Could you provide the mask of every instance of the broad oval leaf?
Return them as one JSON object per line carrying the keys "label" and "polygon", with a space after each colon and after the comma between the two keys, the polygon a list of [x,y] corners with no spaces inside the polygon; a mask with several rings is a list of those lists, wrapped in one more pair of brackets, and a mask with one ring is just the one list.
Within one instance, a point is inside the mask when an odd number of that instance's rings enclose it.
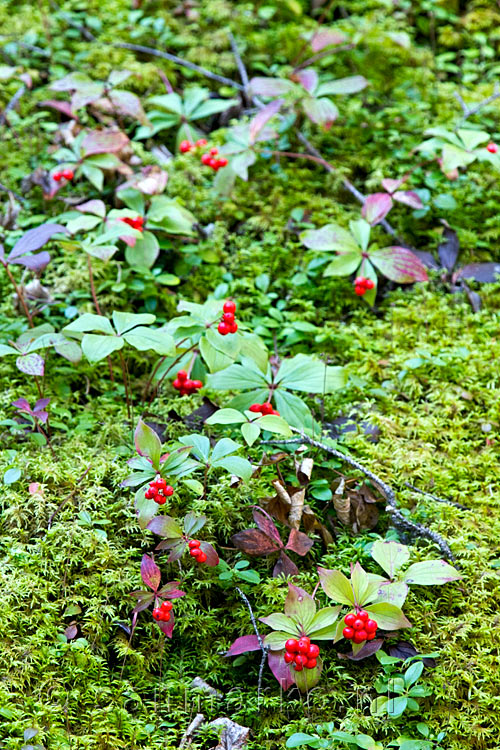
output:
{"label": "broad oval leaf", "polygon": [[337,118],[339,114],[337,107],[331,100],[325,97],[317,98],[308,97],[304,100],[302,105],[305,113],[311,121],[328,129]]}
{"label": "broad oval leaf", "polygon": [[224,655],[226,657],[235,656],[252,651],[256,651],[261,649],[257,635],[253,634],[251,635],[241,636],[236,639]]}
{"label": "broad oval leaf", "polygon": [[46,223],[32,229],[27,232],[16,242],[7,259],[8,262],[12,262],[16,258],[29,252],[32,252],[42,247],[54,234],[59,233],[68,234],[68,230],[63,225],[52,223]]}
{"label": "broad oval leaf", "polygon": [[123,347],[124,343],[123,339],[115,336],[109,336],[94,334],[85,334],[81,343],[82,350],[89,362],[96,363],[104,359],[115,351],[119,350]]}
{"label": "broad oval leaf", "polygon": [[405,583],[409,584],[424,585],[441,585],[449,582],[458,580],[462,578],[455,568],[450,565],[443,560],[430,560],[412,564],[405,572],[403,579]]}
{"label": "broad oval leaf", "polygon": [[290,81],[284,79],[260,77],[255,77],[250,80],[250,88],[253,95],[258,95],[266,97],[273,97],[283,95],[293,90],[294,84]]}
{"label": "broad oval leaf", "polygon": [[349,580],[341,571],[318,568],[321,586],[329,598],[341,604],[346,604],[351,606],[355,606],[355,597]]}
{"label": "broad oval leaf", "polygon": [[157,516],[148,523],[147,528],[149,530],[156,534],[169,540],[178,540],[182,539],[183,531],[177,520],[168,516]]}
{"label": "broad oval leaf", "polygon": [[361,250],[350,233],[350,232],[336,224],[328,224],[317,230],[309,230],[301,234],[300,238],[304,245],[310,249],[320,251],[337,251],[343,253],[356,253],[361,254]]}
{"label": "broad oval leaf", "polygon": [[163,329],[153,329],[140,326],[123,334],[123,338],[132,346],[139,351],[154,351],[162,356],[175,354],[175,342],[172,336]]}
{"label": "broad oval leaf", "polygon": [[316,634],[335,624],[341,610],[341,606],[335,607],[326,607],[319,610],[314,616],[309,626],[307,635],[313,639],[317,637]]}
{"label": "broad oval leaf", "polygon": [[407,619],[399,607],[388,603],[377,603],[366,606],[365,609],[376,621],[379,627],[385,630],[395,630],[402,628],[411,627],[411,623]]}
{"label": "broad oval leaf", "polygon": [[317,96],[334,95],[342,95],[356,93],[362,90],[368,86],[368,81],[364,76],[356,75],[325,82],[318,87]]}
{"label": "broad oval leaf", "polygon": [[263,532],[258,529],[248,529],[237,533],[231,537],[231,541],[234,546],[251,556],[266,556],[279,550],[279,546]]}
{"label": "broad oval leaf", "polygon": [[161,580],[161,573],[159,567],[149,555],[143,555],[141,563],[141,576],[144,584],[146,585],[154,591],[158,590]]}
{"label": "broad oval leaf", "polygon": [[93,154],[110,153],[115,153],[120,151],[129,143],[129,139],[125,133],[118,131],[103,131],[95,130],[87,133],[83,140],[81,146],[83,156],[89,156]]}
{"label": "broad oval leaf", "polygon": [[393,541],[376,540],[372,547],[371,555],[374,560],[378,563],[389,576],[392,579],[400,568],[407,563],[410,557],[410,553],[407,546]]}
{"label": "broad oval leaf", "polygon": [[218,410],[204,422],[209,425],[218,424],[238,424],[246,421],[245,415],[236,409],[228,408],[224,408]]}
{"label": "broad oval leaf", "polygon": [[398,246],[390,246],[370,252],[370,260],[386,277],[393,281],[400,283],[411,283],[417,281],[428,281],[428,276],[425,267],[416,255],[406,248]]}
{"label": "broad oval leaf", "polygon": [[260,617],[259,620],[275,631],[281,631],[284,633],[288,633],[292,635],[296,634],[297,630],[296,624],[292,618],[282,613],[274,613],[264,617]]}
{"label": "broad oval leaf", "polygon": [[31,353],[26,355],[21,356],[16,359],[16,367],[22,372],[26,374],[40,377],[44,375],[45,361],[41,356],[35,353]]}
{"label": "broad oval leaf", "polygon": [[362,208],[362,215],[372,227],[382,221],[392,208],[393,202],[391,196],[387,193],[375,193],[367,196]]}
{"label": "broad oval leaf", "polygon": [[154,468],[158,471],[159,467],[161,454],[161,442],[155,431],[140,418],[136,427],[134,434],[134,439],[135,447],[140,456],[144,456],[150,459]]}

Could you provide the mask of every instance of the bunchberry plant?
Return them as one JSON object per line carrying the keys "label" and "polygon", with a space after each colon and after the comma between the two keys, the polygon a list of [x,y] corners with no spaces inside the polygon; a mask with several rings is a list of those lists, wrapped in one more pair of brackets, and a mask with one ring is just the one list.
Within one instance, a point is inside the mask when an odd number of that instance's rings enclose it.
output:
{"label": "bunchberry plant", "polygon": [[172,600],[185,596],[185,592],[178,588],[178,580],[161,585],[161,571],[151,555],[144,555],[141,564],[141,577],[143,582],[150,590],[135,590],[130,595],[137,599],[137,603],[133,610],[133,625],[134,629],[138,614],[153,605],[152,616],[162,631],[168,638],[172,638],[175,622]]}

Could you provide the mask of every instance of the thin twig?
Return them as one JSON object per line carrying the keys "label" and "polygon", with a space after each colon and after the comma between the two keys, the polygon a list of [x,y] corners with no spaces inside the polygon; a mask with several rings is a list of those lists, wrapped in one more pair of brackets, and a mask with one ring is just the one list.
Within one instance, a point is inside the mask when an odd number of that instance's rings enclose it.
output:
{"label": "thin twig", "polygon": [[413,491],[428,497],[436,501],[441,503],[448,504],[462,510],[469,510],[471,509],[459,503],[449,499],[440,497],[414,486],[407,482],[405,482],[404,485]]}
{"label": "thin twig", "polygon": [[231,46],[233,54],[235,58],[239,73],[244,87],[247,89],[249,85],[249,79],[247,71],[240,54],[238,48],[236,41],[231,31],[228,31],[228,36]]}
{"label": "thin twig", "polygon": [[205,719],[204,714],[198,713],[191,722],[186,729],[182,737],[178,746],[180,750],[186,745],[188,741],[199,727],[204,723]]}
{"label": "thin twig", "polygon": [[96,41],[97,39],[93,33],[88,29],[84,26],[80,24],[71,17],[68,13],[64,12],[55,0],[49,0],[50,4],[61,16],[69,25],[78,30],[87,41]]}
{"label": "thin twig", "polygon": [[10,195],[12,195],[18,200],[22,202],[26,202],[26,198],[13,191],[9,188],[1,183],[0,184],[0,191],[5,192],[6,192]]}
{"label": "thin twig", "polygon": [[17,284],[14,277],[9,268],[7,262],[4,262],[3,264],[10,281],[14,287],[16,294],[23,309],[27,318],[30,327],[34,327],[33,319],[28,307],[23,293],[20,288]]}
{"label": "thin twig", "polygon": [[458,92],[454,92],[455,97],[459,103],[462,109],[463,116],[463,120],[465,120],[472,116],[476,114],[484,107],[496,100],[500,98],[500,92],[498,89],[498,84],[495,87],[495,92],[490,96],[486,98],[472,107],[466,104],[462,97]]}
{"label": "thin twig", "polygon": [[338,52],[343,51],[354,49],[356,45],[351,43],[336,47],[331,47],[318,53],[302,62],[297,65],[294,70],[294,73],[318,61],[324,57],[332,55]]}
{"label": "thin twig", "polygon": [[91,468],[90,464],[79,478],[76,481],[74,489],[65,497],[56,509],[49,518],[48,523],[48,529],[50,529],[53,521],[55,517],[69,500],[73,498],[80,488],[80,483],[88,473]]}
{"label": "thin twig", "polygon": [[244,593],[236,586],[236,590],[246,605],[248,609],[251,621],[260,647],[262,652],[262,656],[259,669],[257,698],[259,701],[261,690],[263,671],[267,654],[267,649],[259,632],[254,614],[250,602]]}
{"label": "thin twig", "polygon": [[0,124],[8,124],[7,114],[10,110],[14,109],[21,98],[24,94],[26,90],[26,86],[23,84],[15,93],[9,101],[0,115]]}
{"label": "thin twig", "polygon": [[235,88],[240,91],[244,91],[244,86],[230,79],[212,72],[196,64],[175,55],[161,51],[151,47],[123,42],[117,42],[112,46],[155,56],[166,59],[170,61],[199,73],[204,76],[210,79]]}

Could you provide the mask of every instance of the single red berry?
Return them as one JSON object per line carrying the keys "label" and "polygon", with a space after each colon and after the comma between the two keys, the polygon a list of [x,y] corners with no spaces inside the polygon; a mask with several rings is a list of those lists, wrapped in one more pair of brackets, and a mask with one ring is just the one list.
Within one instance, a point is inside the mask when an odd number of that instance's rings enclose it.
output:
{"label": "single red berry", "polygon": [[234,301],[230,300],[226,300],[224,303],[223,308],[223,312],[226,313],[228,312],[235,313],[236,309],[236,304]]}
{"label": "single red berry", "polygon": [[366,622],[369,618],[369,614],[368,612],[364,610],[360,610],[356,616],[364,622]]}
{"label": "single red berry", "polygon": [[349,614],[348,614],[344,617],[344,621],[347,626],[352,627],[356,619],[357,619],[355,614],[351,613]]}
{"label": "single red berry", "polygon": [[307,654],[310,644],[310,639],[307,637],[302,637],[298,642],[298,650],[300,654]]}
{"label": "single red berry", "polygon": [[296,655],[295,656],[294,661],[297,666],[304,666],[308,660],[306,656],[300,653]]}
{"label": "single red berry", "polygon": [[52,176],[55,181],[60,181],[62,177],[62,176],[61,172],[54,172]]}
{"label": "single red berry", "polygon": [[161,616],[161,612],[159,608],[154,608],[152,612],[152,615],[155,620],[160,620]]}
{"label": "single red berry", "polygon": [[225,322],[221,322],[218,326],[218,331],[221,335],[225,336],[226,335],[230,332],[230,328],[229,327]]}
{"label": "single red berry", "polygon": [[213,147],[209,150],[209,154],[212,156],[214,156],[218,154],[218,148],[214,147]]}
{"label": "single red berry", "polygon": [[365,284],[365,288],[368,290],[370,290],[374,288],[375,284],[373,280],[371,279],[366,279]]}
{"label": "single red berry", "polygon": [[195,539],[191,539],[188,543],[189,548],[192,549],[199,548],[201,544],[201,542],[200,541]]}
{"label": "single red berry", "polygon": [[168,612],[172,610],[173,606],[172,602],[168,600],[165,601],[164,600],[161,606],[162,609]]}
{"label": "single red berry", "polygon": [[189,554],[194,557],[197,558],[202,554],[202,550],[198,547],[190,549],[190,550]]}
{"label": "single red berry", "polygon": [[179,150],[183,153],[189,152],[190,151],[192,147],[192,143],[188,140],[182,140],[179,146]]}
{"label": "single red berry", "polygon": [[284,658],[285,663],[289,664],[293,662],[294,660],[294,654],[288,651],[285,651]]}
{"label": "single red berry", "polygon": [[224,157],[221,157],[218,161],[218,167],[221,168],[225,167],[228,163],[228,159]]}
{"label": "single red berry", "polygon": [[304,668],[302,664],[295,664],[294,666],[294,670],[300,672],[301,670],[302,672]]}
{"label": "single red berry", "polygon": [[178,390],[182,388],[182,381],[181,381],[177,378],[172,382],[172,386],[176,389],[178,389]]}
{"label": "single red berry", "polygon": [[316,657],[311,659],[308,659],[304,666],[308,669],[312,669],[316,667],[317,663]]}
{"label": "single red berry", "polygon": [[365,624],[365,628],[368,633],[371,633],[376,631],[378,627],[378,625],[376,621],[371,619],[368,619]]}
{"label": "single red berry", "polygon": [[166,497],[162,494],[157,494],[154,499],[157,504],[161,505],[165,504],[166,500]]}
{"label": "single red berry", "polygon": [[358,276],[354,281],[354,285],[357,286],[364,286],[365,278],[362,276]]}
{"label": "single red berry", "polygon": [[320,647],[315,644],[311,644],[308,650],[307,655],[309,659],[316,659],[318,656],[320,652]]}
{"label": "single red berry", "polygon": [[203,382],[199,380],[195,380],[194,379],[193,384],[194,389],[198,390],[202,388],[203,386]]}
{"label": "single red berry", "polygon": [[62,171],[62,177],[67,180],[69,181],[73,179],[74,175],[74,174],[73,170],[69,169],[66,169]]}
{"label": "single red berry", "polygon": [[367,638],[366,640],[368,641],[372,640],[376,637],[376,633],[374,632],[370,632],[367,634]]}
{"label": "single red berry", "polygon": [[208,166],[215,170],[217,170],[218,166],[217,168],[218,160],[214,157],[210,157],[210,159],[208,162]]}
{"label": "single red berry", "polygon": [[261,405],[261,412],[263,415],[267,415],[272,414],[273,410],[272,404],[269,402],[265,402],[265,403]]}
{"label": "single red berry", "polygon": [[155,496],[155,492],[153,490],[149,489],[145,491],[145,498],[147,499],[151,499]]}
{"label": "single red berry", "polygon": [[354,634],[353,639],[354,643],[358,644],[366,640],[368,635],[366,631],[364,629],[362,630],[357,630]]}
{"label": "single red berry", "polygon": [[170,620],[171,616],[170,612],[166,611],[162,611],[164,612],[161,612],[161,620],[167,622]]}
{"label": "single red berry", "polygon": [[162,478],[158,478],[160,479],[156,480],[156,486],[158,490],[163,490],[164,492],[167,486],[166,480]]}
{"label": "single red berry", "polygon": [[198,139],[195,144],[197,148],[198,147],[204,147],[207,145],[208,141],[204,138],[200,139]]}
{"label": "single red berry", "polygon": [[363,286],[356,285],[354,289],[356,295],[359,296],[364,296],[364,295],[366,292],[366,288]]}
{"label": "single red berry", "polygon": [[165,487],[164,494],[167,496],[172,496],[174,493],[174,489],[172,486],[168,485]]}
{"label": "single red berry", "polygon": [[249,412],[250,411],[254,413],[260,413],[261,409],[261,405],[257,403],[253,403],[249,408]]}
{"label": "single red berry", "polygon": [[352,627],[345,627],[343,630],[343,636],[347,639],[352,639],[354,635],[354,631],[355,632]]}
{"label": "single red berry", "polygon": [[177,379],[182,382],[186,381],[188,377],[188,373],[184,370],[179,370],[177,374]]}
{"label": "single red berry", "polygon": [[201,553],[201,554],[197,556],[196,560],[197,560],[198,563],[205,563],[207,559],[207,557],[206,553],[202,552]]}
{"label": "single red berry", "polygon": [[237,332],[238,328],[238,325],[235,321],[230,327],[230,332],[231,334],[235,334]]}
{"label": "single red berry", "polygon": [[203,154],[201,158],[201,163],[205,165],[209,165],[209,164],[212,159],[211,155],[207,153],[205,154]]}
{"label": "single red berry", "polygon": [[297,652],[298,650],[298,640],[296,639],[290,639],[286,641],[285,647],[286,651],[293,653]]}
{"label": "single red berry", "polygon": [[232,325],[235,321],[235,317],[234,313],[227,312],[223,314],[222,318],[224,322],[225,322],[229,325]]}
{"label": "single red berry", "polygon": [[193,383],[194,382],[190,379],[188,379],[184,381],[183,386],[185,390],[189,392],[194,390]]}
{"label": "single red berry", "polygon": [[354,630],[358,631],[363,629],[364,627],[364,621],[357,617],[353,624],[353,626]]}
{"label": "single red berry", "polygon": [[498,145],[496,143],[492,142],[490,142],[486,147],[489,153],[497,153],[498,149]]}
{"label": "single red berry", "polygon": [[274,410],[271,412],[273,415],[280,416],[280,412],[275,410]]}

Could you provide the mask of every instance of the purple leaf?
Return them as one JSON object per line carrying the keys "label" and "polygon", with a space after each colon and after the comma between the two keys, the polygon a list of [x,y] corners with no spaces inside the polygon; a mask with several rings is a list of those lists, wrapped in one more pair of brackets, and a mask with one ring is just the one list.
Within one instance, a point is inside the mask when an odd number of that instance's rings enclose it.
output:
{"label": "purple leaf", "polygon": [[78,118],[72,109],[71,103],[66,101],[60,100],[56,100],[50,99],[38,103],[38,107],[43,108],[49,108],[54,109],[60,112],[70,119],[78,120]]}
{"label": "purple leaf", "polygon": [[399,188],[406,181],[403,179],[398,179],[384,178],[381,182],[382,187],[389,193],[391,194]]}
{"label": "purple leaf", "polygon": [[207,555],[207,559],[204,564],[208,566],[213,567],[219,564],[219,557],[215,549],[210,543],[206,542],[201,542],[200,547],[205,554]]}
{"label": "purple leaf", "polygon": [[393,204],[391,196],[386,193],[375,193],[367,196],[362,208],[362,216],[373,226],[382,221],[391,209]]}
{"label": "purple leaf", "polygon": [[287,93],[293,89],[293,82],[284,79],[260,77],[253,77],[249,83],[251,91],[254,95],[259,95],[269,97],[281,96]]}
{"label": "purple leaf", "polygon": [[16,258],[29,252],[32,252],[42,247],[54,234],[59,233],[69,234],[67,230],[63,225],[51,223],[47,223],[39,226],[28,231],[18,240],[7,258],[8,262],[12,262]]}
{"label": "purple leaf", "polygon": [[250,144],[254,143],[259,133],[267,123],[280,109],[284,102],[284,99],[276,99],[268,104],[260,110],[250,123],[250,136],[249,140]]}
{"label": "purple leaf", "polygon": [[173,581],[164,585],[157,593],[158,596],[165,599],[173,599],[180,598],[186,595],[185,592],[177,588],[180,582],[178,581]]}
{"label": "purple leaf", "polygon": [[153,603],[155,596],[154,594],[145,593],[144,595],[139,598],[138,603],[133,610],[134,613],[137,613],[146,609]]}
{"label": "purple leaf", "polygon": [[147,528],[154,533],[167,539],[176,541],[182,539],[182,530],[176,519],[168,516],[157,516],[148,523]]}
{"label": "purple leaf", "polygon": [[147,555],[143,555],[141,563],[141,576],[144,584],[156,592],[160,584],[161,578],[161,573],[159,568],[151,557]]}
{"label": "purple leaf", "polygon": [[417,281],[428,281],[428,276],[426,270],[423,264],[416,255],[406,248],[395,246],[378,249],[370,253],[370,259],[375,266],[388,278],[393,281],[400,283],[411,283]]}
{"label": "purple leaf", "polygon": [[106,212],[106,207],[103,201],[96,199],[92,199],[76,206],[75,205],[75,209],[83,213],[90,213],[104,219]]}
{"label": "purple leaf", "polygon": [[292,560],[288,556],[284,551],[281,551],[278,559],[273,569],[273,577],[278,577],[282,575],[286,577],[298,575],[299,571],[298,568]]}
{"label": "purple leaf", "polygon": [[279,533],[272,519],[265,511],[255,506],[252,511],[253,518],[258,528],[274,541],[276,541],[280,548],[284,547]]}
{"label": "purple leaf", "polygon": [[318,75],[316,71],[312,68],[306,68],[298,72],[292,77],[296,80],[311,94],[314,92],[318,84]]}
{"label": "purple leaf", "polygon": [[268,656],[268,665],[283,690],[287,690],[295,683],[289,666],[284,662],[283,655],[284,651],[269,651]]}
{"label": "purple leaf", "polygon": [[305,556],[314,544],[314,540],[310,539],[306,534],[294,529],[292,529],[285,549],[291,550],[301,556]]}
{"label": "purple leaf", "polygon": [[492,263],[477,263],[469,264],[460,269],[455,273],[454,280],[461,278],[471,278],[479,282],[486,283],[497,282],[500,275],[500,263],[490,262]]}
{"label": "purple leaf", "polygon": [[456,263],[459,251],[459,242],[458,237],[455,231],[448,227],[444,227],[443,234],[444,242],[440,243],[438,249],[438,253],[441,264],[447,271],[452,271]]}
{"label": "purple leaf", "polygon": [[410,191],[395,191],[393,195],[394,200],[409,206],[415,209],[422,209],[424,204],[416,192]]}
{"label": "purple leaf", "polygon": [[38,376],[44,376],[44,369],[45,361],[41,356],[35,353],[25,355],[21,356],[16,359],[16,367],[22,372],[29,375]]}
{"label": "purple leaf", "polygon": [[170,620],[167,622],[161,622],[161,621],[157,623],[161,630],[167,638],[172,638],[173,631],[175,624],[175,620],[173,610],[170,613]]}
{"label": "purple leaf", "polygon": [[[402,661],[420,654],[419,653],[413,644],[407,641],[400,641],[388,648],[390,656],[401,659]],[[427,668],[433,668],[437,665],[435,659],[431,657],[423,657],[421,660]]]}
{"label": "purple leaf", "polygon": [[421,260],[424,265],[428,267],[433,269],[438,270],[440,267],[432,254],[426,251],[412,250],[415,256]]}
{"label": "purple leaf", "polygon": [[231,541],[237,548],[242,550],[247,554],[251,556],[266,556],[274,552],[278,551],[279,548],[274,541],[270,539],[267,535],[258,529],[247,529],[236,534],[231,537]]}
{"label": "purple leaf", "polygon": [[137,120],[143,124],[147,125],[148,121],[139,98],[134,94],[128,91],[118,90],[109,93],[108,96],[117,112],[125,116],[129,116]]}
{"label": "purple leaf", "polygon": [[42,251],[34,255],[24,255],[19,258],[9,261],[13,264],[19,264],[39,274],[48,264],[51,258],[50,254],[46,251]]}
{"label": "purple leaf", "polygon": [[261,650],[257,636],[254,634],[250,635],[242,636],[236,639],[224,655],[226,657],[239,655],[247,652]]}
{"label": "purple leaf", "polygon": [[120,131],[116,132],[110,131],[100,131],[96,130],[88,133],[83,140],[81,146],[82,152],[86,157],[94,154],[107,153],[116,153],[122,150],[129,142],[129,140],[125,133]]}
{"label": "purple leaf", "polygon": [[24,398],[20,398],[10,404],[19,410],[22,411],[32,414],[32,410],[30,405],[28,401]]}
{"label": "purple leaf", "polygon": [[343,44],[347,38],[345,34],[338,31],[325,29],[327,30],[320,30],[314,34],[310,41],[310,46],[314,52],[318,52],[329,46]]}
{"label": "purple leaf", "polygon": [[382,646],[384,642],[384,638],[380,638],[370,641],[366,642],[362,648],[355,654],[351,652],[345,655],[342,653],[341,657],[347,658],[353,661],[359,661],[363,659],[371,656],[379,650]]}

